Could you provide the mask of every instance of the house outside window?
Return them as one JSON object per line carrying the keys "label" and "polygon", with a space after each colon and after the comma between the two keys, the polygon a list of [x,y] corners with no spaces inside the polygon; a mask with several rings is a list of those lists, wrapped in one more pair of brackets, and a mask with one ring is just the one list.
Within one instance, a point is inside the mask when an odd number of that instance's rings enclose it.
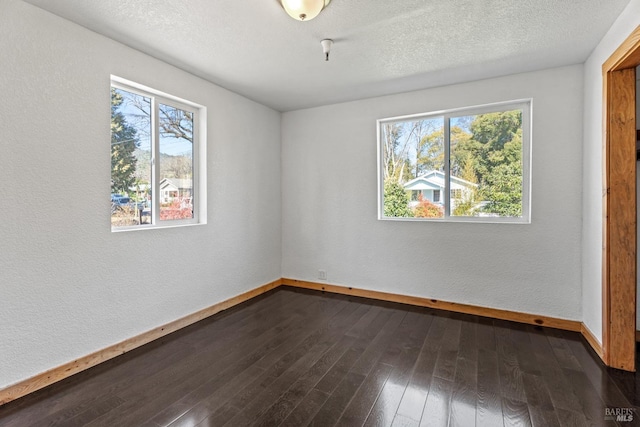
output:
{"label": "house outside window", "polygon": [[378,120],[379,219],[530,223],[531,100],[520,100],[501,103]]}
{"label": "house outside window", "polygon": [[205,178],[204,162],[201,158],[205,153],[204,138],[203,107],[112,76],[111,96],[111,229],[115,231],[206,223],[205,207],[200,196],[204,192]]}

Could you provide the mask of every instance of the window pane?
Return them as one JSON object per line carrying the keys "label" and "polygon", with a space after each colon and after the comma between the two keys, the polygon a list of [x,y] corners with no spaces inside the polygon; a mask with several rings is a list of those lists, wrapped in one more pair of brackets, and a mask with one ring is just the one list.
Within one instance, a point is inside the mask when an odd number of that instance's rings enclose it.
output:
{"label": "window pane", "polygon": [[143,223],[150,223],[150,208],[151,163],[150,98],[120,89],[111,87],[111,94],[111,223],[113,227],[134,226]]}
{"label": "window pane", "polygon": [[384,172],[384,217],[392,217],[442,218],[444,213],[442,193],[445,187],[444,162],[444,119],[439,117],[414,120],[381,124],[382,157]]}
{"label": "window pane", "polygon": [[507,217],[522,217],[523,166],[522,153],[522,110],[508,111],[456,117],[450,118],[450,142],[451,146],[450,159],[450,211],[452,216]]}
{"label": "window pane", "polygon": [[193,182],[193,113],[164,104],[159,104],[159,186],[160,208],[160,220],[169,220],[190,219],[194,217]]}

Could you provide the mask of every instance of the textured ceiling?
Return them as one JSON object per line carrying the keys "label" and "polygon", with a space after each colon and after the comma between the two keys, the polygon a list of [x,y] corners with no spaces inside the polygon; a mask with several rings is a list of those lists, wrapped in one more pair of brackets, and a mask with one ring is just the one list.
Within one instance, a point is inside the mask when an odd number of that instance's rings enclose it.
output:
{"label": "textured ceiling", "polygon": [[[335,0],[314,20],[303,23],[290,18],[276,0],[26,0],[28,2],[275,109],[284,111],[558,66],[583,62],[630,0]],[[324,38],[334,38],[330,61],[325,63],[320,42]]]}

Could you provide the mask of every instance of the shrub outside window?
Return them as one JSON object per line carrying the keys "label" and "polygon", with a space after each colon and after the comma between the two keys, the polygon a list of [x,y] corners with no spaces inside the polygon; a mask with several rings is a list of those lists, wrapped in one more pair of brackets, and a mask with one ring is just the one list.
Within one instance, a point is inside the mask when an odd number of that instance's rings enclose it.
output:
{"label": "shrub outside window", "polygon": [[530,223],[531,99],[378,120],[379,200],[379,219],[498,222]]}
{"label": "shrub outside window", "polygon": [[200,153],[203,149],[199,133],[200,118],[202,107],[158,92],[143,89],[134,84],[128,84],[112,77],[111,90],[111,229],[116,231],[203,223],[200,195]]}

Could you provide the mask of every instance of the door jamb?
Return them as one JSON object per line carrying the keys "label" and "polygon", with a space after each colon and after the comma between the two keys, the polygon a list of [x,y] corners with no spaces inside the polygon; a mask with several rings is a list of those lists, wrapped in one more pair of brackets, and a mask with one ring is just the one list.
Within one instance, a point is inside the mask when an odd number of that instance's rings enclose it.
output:
{"label": "door jamb", "polygon": [[[605,62],[602,67],[603,73],[603,229],[602,300],[603,361],[609,366],[635,372],[636,263],[636,154],[635,91],[635,69],[640,63],[640,27],[639,25]],[[629,102],[630,92],[632,96],[633,113],[630,112]],[[629,83],[632,78],[631,86],[633,90],[629,91]],[[633,132],[629,131],[633,121]]]}

